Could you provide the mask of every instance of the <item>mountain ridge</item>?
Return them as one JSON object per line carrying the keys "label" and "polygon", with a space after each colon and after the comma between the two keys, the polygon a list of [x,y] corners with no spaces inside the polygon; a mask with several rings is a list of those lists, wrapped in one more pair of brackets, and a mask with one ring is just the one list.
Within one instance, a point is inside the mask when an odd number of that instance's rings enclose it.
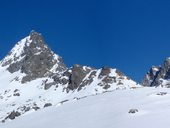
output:
{"label": "mountain ridge", "polygon": [[61,104],[70,100],[78,99],[82,97],[86,97],[91,95],[95,95],[103,93],[110,91],[126,89],[133,89],[141,86],[132,80],[117,69],[111,68],[105,66],[99,69],[94,68],[87,66],[82,66],[75,63],[71,68],[67,67],[60,56],[52,51],[48,46],[41,34],[34,31],[31,31],[30,35],[20,41],[16,44],[5,58],[0,61],[0,74],[4,74],[0,78],[2,82],[0,85],[0,104],[3,110],[0,110],[0,121],[4,122],[8,120],[12,120],[31,111],[36,111],[43,108],[51,106],[55,106]]}

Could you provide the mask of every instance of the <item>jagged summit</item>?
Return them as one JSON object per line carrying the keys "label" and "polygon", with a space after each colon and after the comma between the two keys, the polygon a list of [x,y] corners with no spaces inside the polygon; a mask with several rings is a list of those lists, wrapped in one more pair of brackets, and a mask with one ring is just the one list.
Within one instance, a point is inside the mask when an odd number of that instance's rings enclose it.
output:
{"label": "jagged summit", "polygon": [[42,44],[47,45],[44,40],[41,33],[39,33],[34,30],[32,30],[29,35],[31,42],[29,43],[33,43],[37,45],[37,47],[41,46]]}
{"label": "jagged summit", "polygon": [[47,45],[44,40],[42,36],[37,32],[33,30],[32,30],[29,35],[30,36],[28,36],[24,38],[20,41],[16,43],[16,44],[8,54],[3,60],[2,62],[2,66],[6,66],[7,65],[10,63],[12,63],[20,60],[21,59],[23,58],[20,58],[27,54],[31,53],[32,54],[39,54],[45,50],[45,51],[50,50],[52,52]]}
{"label": "jagged summit", "polygon": [[162,65],[163,66],[153,66],[150,70],[145,76],[142,82],[142,85],[147,86],[159,86],[166,87],[170,87],[170,57],[169,57],[165,59]]}
{"label": "jagged summit", "polygon": [[161,67],[162,66],[152,66],[151,68],[144,77],[144,79],[142,81],[142,85],[147,86],[156,86],[154,84],[156,83],[154,83],[160,71]]}
{"label": "jagged summit", "polygon": [[1,62],[2,67],[7,67],[7,70],[11,73],[13,73],[19,71],[26,74],[22,81],[25,82],[38,78],[44,77],[46,75],[51,72],[52,68],[55,67],[55,71],[58,70],[62,71],[67,69],[66,68],[66,67],[61,58],[61,57],[56,54],[48,47],[43,38],[38,32],[32,31],[31,31],[30,35],[26,37],[17,43],[12,49],[9,53]]}

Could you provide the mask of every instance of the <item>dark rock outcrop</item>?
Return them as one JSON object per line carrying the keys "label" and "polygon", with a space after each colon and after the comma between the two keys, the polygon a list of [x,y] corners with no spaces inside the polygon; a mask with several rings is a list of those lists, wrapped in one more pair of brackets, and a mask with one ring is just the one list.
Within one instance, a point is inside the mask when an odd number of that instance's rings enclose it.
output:
{"label": "dark rock outcrop", "polygon": [[78,88],[78,92],[79,91],[84,87],[90,85],[93,81],[93,79],[98,75],[96,73],[98,72],[94,69],[91,69],[91,70],[87,78],[82,81]]}
{"label": "dark rock outcrop", "polygon": [[[162,66],[153,66],[150,70],[145,76],[142,82],[143,87],[144,86],[148,86],[151,87],[155,86],[158,87],[156,86],[168,87],[169,89],[170,85],[170,58],[167,58],[164,62]],[[164,84],[163,81],[166,81]]]}
{"label": "dark rock outcrop", "polygon": [[161,69],[161,67],[157,66],[153,66],[147,73],[144,78],[142,82],[142,85],[145,86],[151,86],[149,87],[153,86],[157,86],[155,85],[156,79],[158,79],[158,75]]}
{"label": "dark rock outcrop", "polygon": [[138,109],[130,109],[128,113],[133,114],[138,112]]}
{"label": "dark rock outcrop", "polygon": [[11,119],[12,120],[21,115],[22,114],[17,111],[13,111],[4,119]]}
{"label": "dark rock outcrop", "polygon": [[105,76],[109,74],[110,74],[111,70],[109,67],[103,67],[99,76],[100,77]]}
{"label": "dark rock outcrop", "polygon": [[168,94],[167,93],[167,92],[160,92],[155,95],[163,96]]}
{"label": "dark rock outcrop", "polygon": [[73,90],[77,89],[81,83],[82,81],[85,77],[91,70],[87,68],[85,69],[84,70],[83,66],[77,65],[73,65],[72,70],[71,68],[71,72],[69,78],[69,82],[68,89]]}
{"label": "dark rock outcrop", "polygon": [[52,104],[51,103],[47,103],[43,106],[45,107],[43,108],[52,106]]}

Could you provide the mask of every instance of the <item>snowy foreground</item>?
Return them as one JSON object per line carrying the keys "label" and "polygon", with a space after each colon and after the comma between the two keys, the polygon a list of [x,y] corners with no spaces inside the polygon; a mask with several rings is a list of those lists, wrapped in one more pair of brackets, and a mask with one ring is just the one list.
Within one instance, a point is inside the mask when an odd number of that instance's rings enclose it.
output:
{"label": "snowy foreground", "polygon": [[[118,90],[111,92],[109,92],[95,96],[91,96],[78,100],[73,100],[65,103],[61,105],[46,108],[33,113],[29,112],[15,119],[15,120],[0,124],[0,128],[48,128],[46,127],[55,128],[114,128],[169,128],[170,124],[169,118],[170,116],[170,89],[164,88],[150,88],[144,87],[146,88],[140,88],[129,90]],[[133,114],[128,113],[130,109],[138,109],[138,112]]]}

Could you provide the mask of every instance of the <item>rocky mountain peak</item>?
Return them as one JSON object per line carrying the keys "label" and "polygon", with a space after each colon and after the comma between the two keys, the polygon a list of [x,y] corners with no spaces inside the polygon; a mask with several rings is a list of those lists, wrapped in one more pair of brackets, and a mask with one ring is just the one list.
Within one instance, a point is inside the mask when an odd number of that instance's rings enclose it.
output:
{"label": "rocky mountain peak", "polygon": [[12,73],[19,71],[27,75],[22,79],[22,81],[23,83],[28,81],[35,80],[33,79],[44,77],[44,76],[50,74],[48,73],[58,72],[55,70],[58,70],[60,72],[66,70],[66,67],[62,60],[62,58],[53,52],[47,45],[45,41],[39,32],[31,31],[30,35],[26,37],[17,43],[14,47],[5,58],[1,61],[1,65],[2,67],[6,67],[9,72]]}
{"label": "rocky mountain peak", "polygon": [[166,58],[163,63],[162,66],[164,69],[168,70],[170,67],[170,58]]}
{"label": "rocky mountain peak", "polygon": [[159,66],[152,66],[151,68],[144,77],[144,79],[142,81],[142,85],[147,86],[155,86],[155,80],[156,80],[161,69],[161,67]]}
{"label": "rocky mountain peak", "polygon": [[163,63],[162,66],[153,66],[150,70],[145,76],[142,82],[142,85],[147,86],[162,86],[169,87],[170,82],[169,78],[170,80],[170,58],[166,58]]}
{"label": "rocky mountain peak", "polygon": [[111,70],[112,69],[106,66],[105,66],[103,67],[102,68],[100,75],[100,76],[104,76],[110,74]]}
{"label": "rocky mountain peak", "polygon": [[31,42],[29,43],[34,44],[38,45],[37,46],[37,47],[41,47],[42,45],[46,45],[46,44],[41,34],[42,33],[39,33],[34,30],[32,30],[29,35]]}

